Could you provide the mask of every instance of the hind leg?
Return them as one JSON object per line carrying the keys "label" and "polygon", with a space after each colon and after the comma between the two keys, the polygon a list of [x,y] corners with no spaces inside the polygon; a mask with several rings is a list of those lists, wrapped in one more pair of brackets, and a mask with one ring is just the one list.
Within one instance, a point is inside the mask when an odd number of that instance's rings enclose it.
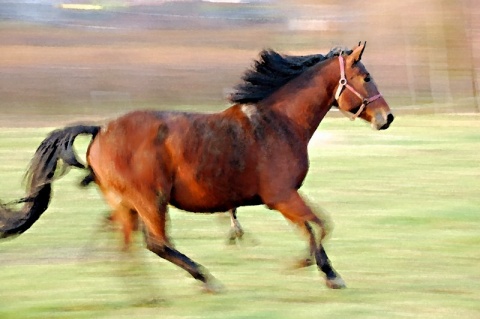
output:
{"label": "hind leg", "polygon": [[216,293],[223,291],[223,286],[201,265],[195,262],[188,257],[177,250],[161,242],[157,242],[149,233],[146,238],[147,244],[147,248],[151,251],[156,254],[160,257],[167,260],[176,265],[187,271],[192,277],[198,280],[203,282],[205,290],[209,292]]}
{"label": "hind leg", "polygon": [[142,206],[136,206],[136,209],[145,226],[145,236],[148,249],[163,259],[167,260],[188,272],[194,278],[203,282],[206,290],[210,292],[221,292],[222,286],[216,280],[205,268],[177,250],[171,244],[166,232],[167,214],[167,200],[148,201],[142,200]]}
{"label": "hind leg", "polygon": [[105,221],[107,225],[110,224],[118,224],[121,228],[123,235],[123,250],[128,250],[130,246],[131,242],[132,233],[137,230],[138,224],[138,216],[135,210],[131,208],[123,202],[123,196],[119,193],[111,189],[107,189],[97,182],[97,183],[105,198],[107,202],[112,209],[110,215],[106,217]]}
{"label": "hind leg", "polygon": [[117,206],[115,210],[111,211],[111,213],[106,217],[105,222],[108,224],[116,223],[120,225],[123,235],[123,249],[124,251],[128,250],[131,244],[132,240],[132,233],[138,230],[138,216],[136,211],[122,206]]}
{"label": "hind leg", "polygon": [[[279,211],[289,220],[298,226],[308,238],[309,242],[310,255],[314,255],[317,266],[326,276],[326,283],[329,288],[337,289],[338,288],[345,288],[346,286],[342,278],[333,268],[322,244],[322,240],[326,236],[327,232],[325,221],[314,213],[297,192],[292,192],[288,197],[270,206]],[[305,259],[305,266],[312,264],[310,256]]]}

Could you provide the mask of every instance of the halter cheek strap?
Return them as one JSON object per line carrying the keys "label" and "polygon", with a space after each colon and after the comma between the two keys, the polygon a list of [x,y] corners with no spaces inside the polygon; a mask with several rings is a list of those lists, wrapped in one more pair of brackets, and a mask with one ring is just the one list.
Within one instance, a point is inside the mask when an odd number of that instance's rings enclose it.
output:
{"label": "halter cheek strap", "polygon": [[362,102],[361,106],[355,114],[341,109],[339,107],[339,110],[353,121],[360,115],[368,104],[376,100],[382,96],[380,93],[368,98],[364,98],[357,90],[347,83],[347,80],[345,74],[345,69],[343,56],[340,53],[339,57],[340,73],[340,78],[338,86],[335,95],[335,100],[339,101],[338,100],[345,87],[346,88],[356,95]]}

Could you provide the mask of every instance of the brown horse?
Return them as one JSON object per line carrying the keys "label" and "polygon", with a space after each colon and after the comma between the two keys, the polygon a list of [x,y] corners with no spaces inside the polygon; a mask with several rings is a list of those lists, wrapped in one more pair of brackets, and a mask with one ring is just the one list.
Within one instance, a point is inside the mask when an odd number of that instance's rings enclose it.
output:
{"label": "brown horse", "polygon": [[[283,73],[290,72],[296,73],[291,69],[304,69],[328,58],[333,52],[326,56],[320,54],[316,54],[304,56],[294,56],[286,55],[280,56],[273,52],[265,52],[261,53],[261,61],[256,68],[261,68],[262,71],[256,70],[262,73],[270,72],[275,73],[280,68],[280,64],[282,64]],[[123,233],[123,250],[128,250],[131,243],[132,232],[139,231],[140,225],[137,212],[133,210],[128,211],[117,211],[112,206],[113,210],[104,218],[104,225],[107,227],[118,225]],[[244,231],[237,217],[237,208],[229,210],[230,222],[230,228],[228,236],[228,244],[235,244],[237,240],[242,240]],[[88,177],[82,182],[82,186],[86,186],[95,179]],[[230,102],[236,103],[234,94],[230,98]],[[249,75],[245,75],[246,82],[251,82],[248,79]],[[251,76],[256,77],[255,73],[249,73]],[[270,83],[266,89],[270,89]]]}
{"label": "brown horse", "polygon": [[[251,73],[247,73],[245,77],[246,82],[250,83],[253,78],[258,76],[256,72],[265,73],[270,72],[274,75],[280,69],[285,70],[281,73],[292,72],[293,74],[297,73],[292,69],[304,69],[328,58],[337,51],[333,51],[325,56],[318,54],[303,56],[298,56],[284,55],[280,56],[274,52],[264,52],[261,53],[261,63],[258,63],[255,72]],[[129,212],[112,210],[104,220],[104,225],[107,227],[118,225],[123,233],[123,250],[128,250],[130,246],[131,242],[132,233],[139,230],[140,225],[137,212],[131,209]],[[230,228],[228,236],[228,244],[235,244],[237,240],[242,240],[244,231],[237,217],[236,208],[229,210],[230,220]],[[94,181],[94,178],[86,178],[82,185],[85,186]],[[236,103],[234,94],[230,98],[230,102]],[[264,89],[271,90],[269,83]],[[250,81],[248,77],[253,77]]]}
{"label": "brown horse", "polygon": [[111,206],[122,212],[136,211],[144,226],[147,248],[159,256],[181,267],[203,283],[208,290],[215,291],[221,287],[206,269],[174,248],[166,231],[168,204],[190,212],[221,212],[241,206],[263,204],[278,211],[287,219],[299,227],[308,238],[310,253],[304,264],[308,264],[314,259],[319,269],[325,274],[327,286],[334,288],[344,288],[345,283],[332,266],[321,242],[326,234],[325,221],[308,206],[298,191],[304,180],[309,167],[307,146],[311,137],[330,108],[336,106],[353,118],[359,117],[368,122],[377,130],[387,129],[394,118],[369,73],[361,62],[365,43],[348,52],[332,51],[324,59],[310,66],[290,65],[278,54],[272,51],[265,51],[253,69],[247,72],[232,98],[236,104],[219,113],[205,114],[162,111],[137,111],[129,113],[102,126],[77,125],[54,131],[39,146],[29,169],[30,183],[27,197],[19,201],[25,202],[22,212],[14,215],[6,206],[0,213],[0,236],[5,237],[27,230],[48,206],[52,182],[60,159],[68,165],[81,166],[76,159],[73,147],[74,138],[81,133],[93,135],[87,154],[90,176],[98,186]]}

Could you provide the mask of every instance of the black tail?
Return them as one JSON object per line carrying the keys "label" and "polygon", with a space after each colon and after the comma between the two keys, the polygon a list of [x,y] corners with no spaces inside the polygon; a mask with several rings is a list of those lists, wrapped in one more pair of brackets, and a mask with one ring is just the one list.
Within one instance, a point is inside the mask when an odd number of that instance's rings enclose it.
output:
{"label": "black tail", "polygon": [[[53,131],[47,137],[40,145],[37,149],[28,169],[26,174],[27,184],[27,195],[23,198],[9,204],[4,204],[0,203],[0,238],[4,238],[21,234],[30,228],[40,217],[47,209],[51,198],[51,183],[66,174],[68,167],[72,166],[80,168],[86,168],[78,159],[73,148],[73,144],[76,137],[81,134],[88,134],[92,135],[92,141],[100,130],[99,126],[76,125]],[[11,205],[23,203],[23,207],[19,210],[15,210]]]}

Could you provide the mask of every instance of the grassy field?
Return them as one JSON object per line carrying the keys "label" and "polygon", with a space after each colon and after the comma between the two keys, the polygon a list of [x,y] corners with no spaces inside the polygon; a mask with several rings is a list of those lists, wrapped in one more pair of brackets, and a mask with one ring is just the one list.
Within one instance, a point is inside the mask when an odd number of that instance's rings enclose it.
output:
{"label": "grassy field", "polygon": [[[120,237],[116,234],[98,231],[101,219],[107,208],[94,187],[82,191],[76,186],[83,174],[74,170],[54,185],[54,196],[48,211],[28,232],[17,238],[0,243],[0,318],[328,318],[480,318],[480,115],[411,115],[398,117],[389,130],[376,133],[360,122],[351,122],[343,118],[326,118],[311,143],[311,169],[302,190],[311,202],[327,210],[336,226],[325,247],[333,263],[347,283],[348,289],[338,291],[328,290],[315,267],[289,271],[289,266],[307,247],[295,230],[276,212],[260,207],[240,208],[239,217],[247,233],[242,244],[233,247],[225,245],[229,222],[225,216],[194,215],[172,209],[172,236],[179,249],[208,268],[228,288],[224,294],[212,295],[203,293],[198,283],[181,270],[143,249],[139,235],[130,253],[119,253]],[[21,179],[30,157],[50,128],[4,129],[0,130],[0,199],[8,201],[22,196]],[[83,139],[77,146],[80,151],[84,149],[87,141]]]}

